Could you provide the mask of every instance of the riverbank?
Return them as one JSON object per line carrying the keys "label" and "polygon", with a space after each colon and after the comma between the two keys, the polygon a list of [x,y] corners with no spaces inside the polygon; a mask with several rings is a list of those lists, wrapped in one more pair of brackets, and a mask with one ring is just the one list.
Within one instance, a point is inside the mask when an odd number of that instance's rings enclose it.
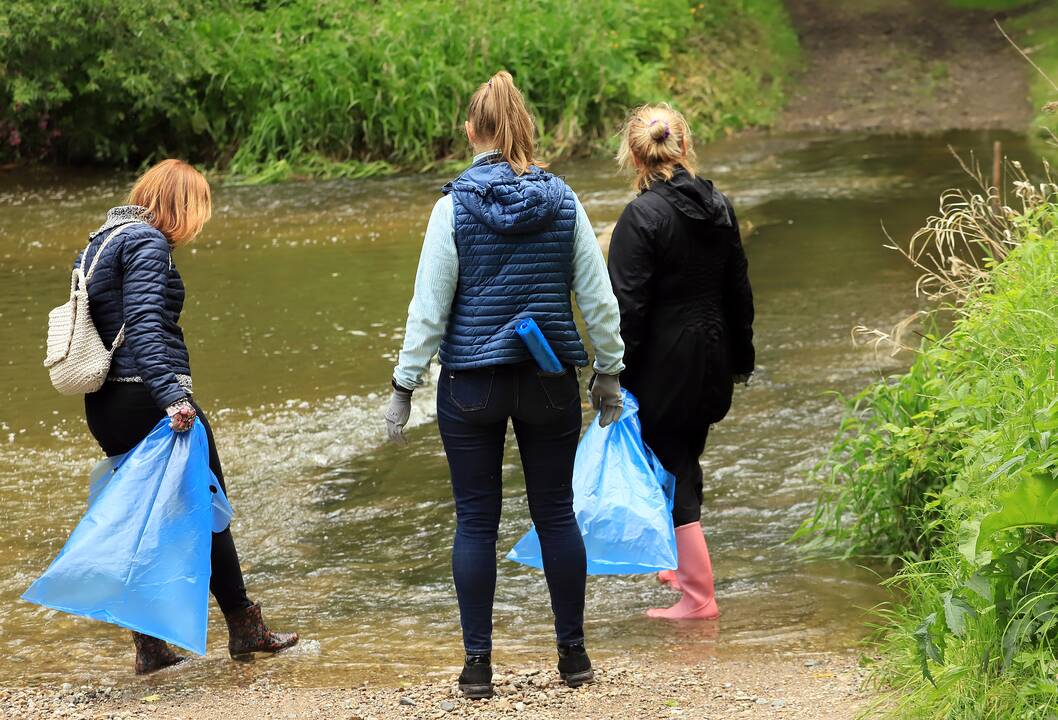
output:
{"label": "riverbank", "polygon": [[1053,718],[1058,698],[1056,638],[1058,634],[1058,546],[1055,542],[1058,512],[1058,445],[1051,438],[1058,425],[1058,378],[1054,351],[1058,345],[1058,305],[1053,290],[1058,281],[1058,185],[1032,183],[1014,166],[1014,191],[1005,201],[1016,209],[1002,209],[982,195],[948,193],[942,200],[940,213],[913,242],[908,253],[925,273],[918,289],[936,298],[945,315],[955,319],[950,333],[925,337],[909,371],[879,381],[849,401],[837,441],[815,475],[823,490],[819,506],[804,533],[821,553],[891,558],[897,568],[894,600],[880,612],[873,677],[899,692],[893,718]]}
{"label": "riverbank", "polygon": [[[282,687],[263,682],[221,692],[200,688],[155,689],[150,679],[117,688],[106,686],[72,686],[55,689],[0,687],[0,715],[27,720],[46,719],[91,720],[147,718],[158,720],[249,720],[264,717],[309,719],[378,720],[454,718],[496,719],[522,716],[539,720],[597,720],[688,717],[713,720],[728,718],[782,718],[786,720],[841,720],[853,718],[868,698],[862,690],[863,672],[848,655],[768,656],[750,661],[728,660],[689,664],[670,659],[657,662],[623,659],[601,663],[596,683],[573,691],[561,684],[552,666],[497,667],[495,699],[474,702],[462,698],[451,679],[399,687],[364,686],[340,689],[317,689]],[[162,682],[181,671],[178,667],[155,677]]]}
{"label": "riverbank", "polygon": [[162,0],[118,0],[102,12],[89,0],[73,0],[53,8],[30,2],[4,3],[0,13],[0,164],[49,162],[133,166],[167,154],[183,157],[245,181],[266,182],[299,176],[356,177],[426,169],[468,156],[462,127],[469,95],[499,68],[511,71],[538,117],[542,153],[548,160],[613,146],[613,137],[629,109],[646,101],[671,100],[688,112],[698,134],[707,139],[772,122],[785,98],[785,79],[797,62],[798,44],[781,0],[651,0],[580,3],[527,0],[477,4],[472,11],[456,0],[380,0],[368,4],[344,0],[291,0],[281,3],[234,3],[200,0],[173,5]]}

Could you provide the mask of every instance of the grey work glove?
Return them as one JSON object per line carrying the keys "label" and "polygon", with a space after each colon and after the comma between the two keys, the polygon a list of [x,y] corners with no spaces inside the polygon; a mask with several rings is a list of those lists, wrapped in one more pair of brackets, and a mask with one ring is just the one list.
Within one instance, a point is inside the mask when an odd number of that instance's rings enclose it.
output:
{"label": "grey work glove", "polygon": [[412,392],[394,384],[389,403],[384,413],[389,441],[403,445],[408,443],[404,433],[404,429],[410,417]]}
{"label": "grey work glove", "polygon": [[589,383],[592,407],[600,413],[599,422],[601,427],[605,427],[620,418],[623,408],[623,398],[618,376],[595,373]]}
{"label": "grey work glove", "polygon": [[743,374],[737,374],[733,375],[733,380],[734,384],[738,384],[747,385],[752,377],[753,373],[745,373]]}

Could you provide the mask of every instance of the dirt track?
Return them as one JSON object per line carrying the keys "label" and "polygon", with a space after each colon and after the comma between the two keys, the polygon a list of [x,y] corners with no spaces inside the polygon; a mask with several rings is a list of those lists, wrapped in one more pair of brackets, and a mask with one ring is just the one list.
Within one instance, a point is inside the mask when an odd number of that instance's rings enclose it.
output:
{"label": "dirt track", "polygon": [[1033,111],[1028,100],[1029,73],[1023,60],[998,32],[991,13],[954,9],[944,0],[788,0],[787,4],[800,36],[806,64],[776,131],[936,132],[952,129],[1006,129],[1022,131],[1029,125]]}

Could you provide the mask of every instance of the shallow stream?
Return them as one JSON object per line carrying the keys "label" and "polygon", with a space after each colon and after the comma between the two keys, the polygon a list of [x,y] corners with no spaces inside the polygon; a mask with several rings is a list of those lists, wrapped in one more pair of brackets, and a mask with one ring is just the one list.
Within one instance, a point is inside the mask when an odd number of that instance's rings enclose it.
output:
{"label": "shallow stream", "polygon": [[[208,658],[157,682],[245,683],[263,676],[289,684],[346,686],[376,677],[393,661],[409,679],[448,671],[462,660],[448,556],[454,521],[444,456],[432,417],[433,390],[417,393],[409,448],[385,446],[379,416],[400,339],[423,230],[443,176],[416,176],[354,182],[319,182],[217,189],[214,219],[196,245],[175,255],[190,292],[184,320],[199,401],[212,415],[236,512],[234,528],[250,591],[276,627],[298,629],[306,640],[294,654],[246,665],[227,660],[223,620],[214,608]],[[753,228],[745,238],[756,296],[759,371],[749,388],[738,390],[730,418],[713,429],[704,461],[707,488],[703,519],[716,567],[722,618],[716,623],[677,625],[647,620],[642,611],[675,597],[647,576],[590,578],[587,631],[594,654],[675,654],[689,659],[751,653],[809,653],[850,648],[862,635],[866,609],[885,599],[874,572],[846,562],[800,563],[784,542],[812,509],[814,494],[805,477],[835,431],[840,405],[830,391],[852,392],[900,362],[853,343],[850,330],[857,325],[888,327],[916,309],[911,268],[884,246],[883,227],[903,241],[936,209],[938,192],[965,179],[945,146],[985,153],[998,138],[1012,157],[1027,158],[1025,141],[1014,135],[959,134],[935,137],[753,137],[715,144],[701,153],[701,167],[733,198],[741,220]],[[88,471],[100,455],[84,425],[80,401],[55,394],[41,365],[46,312],[64,300],[72,257],[132,180],[125,174],[43,170],[0,174],[0,643],[0,682],[127,681],[131,676],[131,643],[124,631],[28,605],[17,598],[57,552],[84,509]],[[496,612],[496,661],[504,663],[551,653],[550,616],[542,573],[501,560]],[[554,166],[571,182],[599,230],[615,220],[631,193],[608,161],[577,161]],[[508,447],[501,549],[505,553],[529,525],[513,437]]]}

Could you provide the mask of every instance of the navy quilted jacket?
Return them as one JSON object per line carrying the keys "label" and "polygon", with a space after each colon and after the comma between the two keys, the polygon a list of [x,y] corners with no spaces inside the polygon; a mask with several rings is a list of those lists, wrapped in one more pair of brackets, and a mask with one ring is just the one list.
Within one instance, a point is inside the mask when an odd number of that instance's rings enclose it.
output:
{"label": "navy quilted jacket", "polygon": [[477,163],[443,189],[453,197],[456,248],[459,256],[459,278],[440,351],[441,362],[447,369],[463,369],[531,361],[531,356],[514,329],[519,321],[530,316],[537,322],[559,359],[568,365],[585,366],[589,361],[574,321],[571,298],[576,208],[574,195],[562,179],[534,167],[519,177],[506,162],[486,160]]}
{"label": "navy quilted jacket", "polygon": [[[113,355],[109,378],[138,378],[145,384],[159,408],[163,409],[189,394],[177,380],[177,375],[190,376],[189,358],[179,320],[185,296],[183,282],[171,258],[171,247],[162,233],[146,223],[125,224],[123,232],[105,248],[88,284],[90,314],[101,338],[109,347],[125,322],[125,340]],[[105,238],[123,226],[105,227],[95,235],[86,249],[86,273]]]}

